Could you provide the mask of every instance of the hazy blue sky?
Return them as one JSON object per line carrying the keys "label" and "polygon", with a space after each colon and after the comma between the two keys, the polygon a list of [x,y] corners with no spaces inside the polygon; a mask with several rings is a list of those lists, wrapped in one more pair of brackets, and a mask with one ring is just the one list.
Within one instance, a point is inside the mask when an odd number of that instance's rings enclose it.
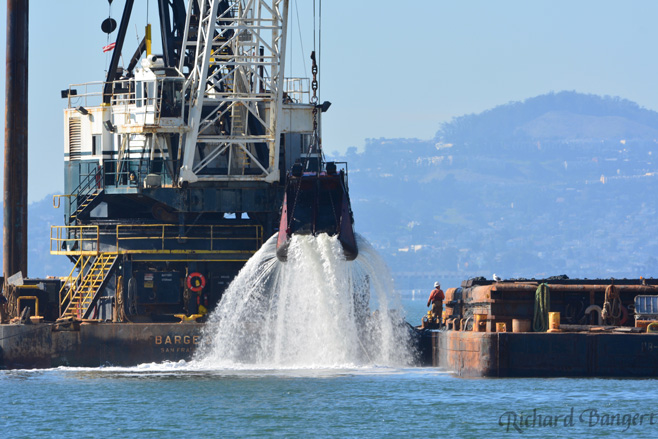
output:
{"label": "hazy blue sky", "polygon": [[[326,151],[343,151],[350,146],[363,147],[366,138],[393,137],[432,138],[441,122],[466,113],[476,113],[510,101],[521,100],[551,91],[566,90],[623,97],[650,109],[658,110],[658,61],[655,48],[658,44],[658,2],[653,0],[615,1],[590,0],[454,1],[328,0],[322,4],[322,99],[334,103],[324,120],[324,146]],[[30,94],[29,99],[30,201],[63,189],[63,101],[58,95],[68,84],[103,80],[109,57],[100,50],[108,42],[99,25],[108,14],[107,0],[65,0],[60,2],[30,1]],[[295,42],[286,60],[296,76],[303,73],[298,26],[304,35],[305,60],[312,49],[312,0],[291,0],[290,34]],[[125,58],[130,57],[146,23],[146,0],[137,0],[142,16],[128,33]],[[119,22],[124,0],[113,0],[112,15]],[[0,28],[5,29],[6,0],[1,0]],[[151,22],[157,19],[157,4],[151,0],[150,12]],[[0,58],[5,59],[5,33],[1,31]],[[296,22],[297,8],[302,23]],[[0,109],[4,125],[4,104]],[[4,91],[5,74],[0,79]]]}

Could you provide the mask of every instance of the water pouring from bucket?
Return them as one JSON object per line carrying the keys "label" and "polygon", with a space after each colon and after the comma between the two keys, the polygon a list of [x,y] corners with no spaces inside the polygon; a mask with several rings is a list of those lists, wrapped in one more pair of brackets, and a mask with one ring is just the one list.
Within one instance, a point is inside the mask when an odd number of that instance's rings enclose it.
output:
{"label": "water pouring from bucket", "polygon": [[205,367],[265,367],[269,368],[344,367],[375,365],[388,366],[409,365],[412,361],[411,335],[398,298],[394,292],[390,272],[375,250],[362,238],[358,237],[359,255],[352,263],[347,261],[338,237],[322,234],[317,236],[305,235],[291,236],[285,263],[276,258],[276,235],[271,238],[247,263],[228,288],[221,302],[207,323],[195,360]]}

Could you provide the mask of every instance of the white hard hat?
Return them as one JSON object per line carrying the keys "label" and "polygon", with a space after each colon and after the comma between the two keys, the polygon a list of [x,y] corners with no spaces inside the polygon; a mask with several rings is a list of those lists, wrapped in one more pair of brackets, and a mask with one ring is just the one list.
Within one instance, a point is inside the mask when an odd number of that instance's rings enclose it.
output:
{"label": "white hard hat", "polygon": [[440,283],[439,282],[435,282],[434,287],[436,288],[440,287]]}

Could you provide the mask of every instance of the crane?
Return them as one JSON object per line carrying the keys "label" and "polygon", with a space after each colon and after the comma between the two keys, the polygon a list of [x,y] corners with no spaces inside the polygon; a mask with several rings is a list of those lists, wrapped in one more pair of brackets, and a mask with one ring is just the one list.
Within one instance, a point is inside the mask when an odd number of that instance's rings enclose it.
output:
{"label": "crane", "polygon": [[[105,81],[71,85],[61,93],[68,105],[64,111],[65,141],[65,194],[56,197],[56,204],[65,203],[65,225],[51,228],[51,253],[68,256],[75,264],[60,294],[61,317],[85,318],[105,312],[116,312],[120,321],[165,321],[175,314],[193,315],[213,308],[239,269],[279,227],[279,214],[285,193],[287,170],[300,160],[320,131],[318,104],[310,99],[309,78],[284,78],[288,0],[157,0],[162,53],[152,53],[151,24],[126,65],[121,65],[127,50],[126,35],[134,17],[134,0],[126,0],[118,25],[111,16],[103,22],[102,29],[116,39],[104,49],[112,52]],[[114,298],[102,305],[98,297]]]}

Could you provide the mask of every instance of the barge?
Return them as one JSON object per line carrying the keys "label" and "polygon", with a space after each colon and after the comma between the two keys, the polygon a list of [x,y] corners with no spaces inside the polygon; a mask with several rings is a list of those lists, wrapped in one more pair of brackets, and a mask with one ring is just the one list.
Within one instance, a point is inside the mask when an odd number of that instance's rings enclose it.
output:
{"label": "barge", "polygon": [[[104,81],[72,85],[60,92],[67,105],[64,111],[64,155],[65,193],[54,197],[54,207],[64,210],[65,224],[51,227],[50,254],[66,257],[74,264],[68,276],[45,279],[27,278],[27,245],[21,254],[4,253],[5,261],[22,263],[5,265],[0,321],[0,368],[69,366],[134,365],[144,362],[187,359],[192,354],[207,315],[217,306],[230,282],[270,236],[277,232],[288,179],[295,163],[310,163],[309,152],[322,163],[317,175],[337,183],[343,215],[338,218],[310,217],[313,231],[333,225],[335,234],[350,235],[354,256],[356,251],[348,200],[345,163],[325,162],[321,148],[321,116],[331,103],[318,103],[317,66],[313,55],[313,82],[308,78],[284,78],[289,0],[157,0],[162,53],[152,53],[151,24],[137,47],[128,49],[126,35],[140,20],[133,11],[135,0],[126,0],[119,24],[108,16],[100,27],[112,42],[102,49],[112,54]],[[26,224],[19,214],[11,221],[13,201],[5,199],[5,224]],[[27,29],[12,38],[23,39],[27,56]],[[5,194],[19,192],[25,198],[26,188],[5,190]],[[23,22],[27,23],[27,7],[21,9]],[[10,141],[4,146],[10,151],[16,146]],[[309,203],[319,194],[311,192]],[[297,212],[305,210],[300,201]]]}
{"label": "barge", "polygon": [[157,363],[190,359],[200,339],[203,323],[176,324],[160,323],[75,322],[30,324],[0,325],[0,365],[5,369],[21,369],[48,368],[64,366],[87,367],[112,366],[133,366],[145,363]]}
{"label": "barge", "polygon": [[427,363],[465,377],[606,377],[658,377],[658,279],[593,280],[561,277],[539,280],[489,281],[478,279],[463,282],[461,288],[451,288],[446,291],[444,318],[445,326],[438,330],[423,330],[423,337]]}

